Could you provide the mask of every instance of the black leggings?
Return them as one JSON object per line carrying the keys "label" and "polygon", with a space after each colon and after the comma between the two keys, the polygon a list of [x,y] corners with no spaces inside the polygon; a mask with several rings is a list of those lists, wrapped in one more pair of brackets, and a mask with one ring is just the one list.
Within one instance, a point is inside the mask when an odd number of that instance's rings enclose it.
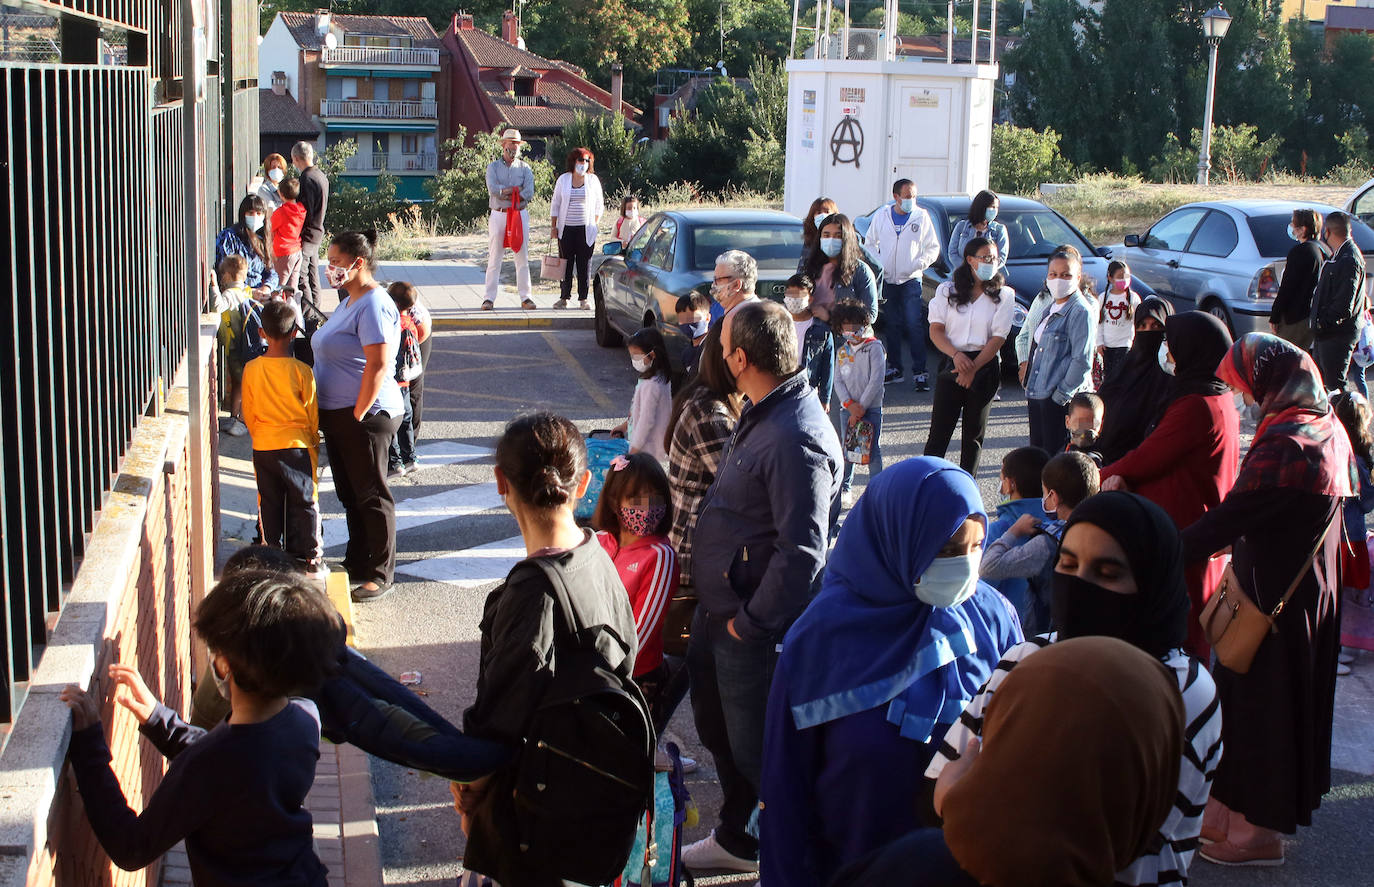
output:
{"label": "black leggings", "polygon": [[571,295],[574,270],[576,270],[579,297],[579,301],[586,301],[588,297],[589,281],[589,263],[593,252],[592,247],[587,241],[585,225],[566,225],[559,239],[559,256],[567,260],[564,278],[561,283],[561,299],[568,300]]}
{"label": "black leggings", "polygon": [[393,581],[396,551],[394,502],[386,480],[389,446],[400,423],[400,417],[392,418],[379,410],[359,422],[354,417],[352,407],[339,409],[319,411],[319,426],[324,435],[337,497],[344,508],[349,535],[343,565],[353,581],[389,584]]}
{"label": "black leggings", "polygon": [[[935,386],[929,435],[923,455],[944,458],[955,427],[962,415],[962,436],[960,466],[966,471],[976,476],[989,412],[1000,381],[1000,360],[996,356],[976,373],[970,387],[964,388],[955,381],[953,359],[944,357]],[[976,359],[978,352],[966,352],[969,359]]]}

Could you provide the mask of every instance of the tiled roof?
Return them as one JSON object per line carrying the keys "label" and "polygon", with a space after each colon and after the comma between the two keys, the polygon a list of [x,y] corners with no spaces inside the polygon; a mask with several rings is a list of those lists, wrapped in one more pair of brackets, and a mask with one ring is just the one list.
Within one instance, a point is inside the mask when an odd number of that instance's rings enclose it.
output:
{"label": "tiled roof", "polygon": [[284,95],[277,95],[271,88],[259,90],[259,129],[262,134],[285,135],[318,137],[319,128],[289,92]]}
{"label": "tiled roof", "polygon": [[516,78],[532,78],[540,76],[538,72],[532,70],[522,65],[520,65],[503,72],[504,76]]}
{"label": "tiled roof", "polygon": [[566,84],[545,79],[539,85],[540,105],[518,105],[514,98],[501,90],[499,84],[485,82],[481,84],[506,122],[520,129],[535,131],[549,129],[560,129],[570,123],[578,111],[586,115],[602,115],[611,113],[610,109]]}
{"label": "tiled roof", "polygon": [[[331,24],[346,34],[392,37],[411,37],[413,48],[439,48],[441,44],[438,35],[425,17],[411,17],[331,14]],[[316,29],[317,16],[313,13],[293,12],[281,12],[280,16],[301,48],[317,50],[321,47],[320,36]]]}
{"label": "tiled roof", "polygon": [[458,28],[455,32],[481,68],[509,69],[522,66],[537,70],[545,70],[565,67],[562,63],[553,61],[513,45],[501,38],[476,28],[470,29]]}

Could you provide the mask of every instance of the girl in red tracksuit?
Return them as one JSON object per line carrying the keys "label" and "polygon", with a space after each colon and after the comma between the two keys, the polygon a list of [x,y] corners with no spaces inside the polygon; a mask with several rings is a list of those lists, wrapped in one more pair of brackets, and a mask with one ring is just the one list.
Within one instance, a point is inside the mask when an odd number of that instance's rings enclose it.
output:
{"label": "girl in red tracksuit", "polygon": [[635,618],[638,644],[633,676],[645,695],[657,724],[665,678],[662,630],[666,608],[678,590],[679,576],[675,552],[666,535],[673,524],[669,480],[659,462],[646,452],[616,457],[609,468],[593,519],[599,541],[613,561],[629,596]]}

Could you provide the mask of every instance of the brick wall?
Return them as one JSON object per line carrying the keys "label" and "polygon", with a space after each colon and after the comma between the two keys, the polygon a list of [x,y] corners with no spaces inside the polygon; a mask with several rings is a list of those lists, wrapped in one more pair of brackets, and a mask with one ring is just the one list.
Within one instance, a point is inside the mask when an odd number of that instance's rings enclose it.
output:
{"label": "brick wall", "polygon": [[[217,446],[213,341],[202,339],[202,353],[207,355],[203,380],[203,441],[207,450],[202,477],[194,478],[188,437],[186,375],[168,394],[164,414],[144,419],[93,534],[90,547],[36,674],[34,685],[0,761],[0,791],[6,805],[27,798],[32,830],[27,846],[27,870],[21,878],[8,877],[0,858],[0,885],[148,885],[158,884],[159,864],[134,873],[115,868],[90,832],[73,778],[63,761],[70,734],[70,719],[57,696],[67,682],[83,683],[103,698],[111,698],[106,666],[117,661],[135,666],[160,700],[185,715],[190,706],[192,581],[192,488],[199,483],[208,509],[217,509]],[[131,809],[142,810],[165,771],[166,762],[151,744],[140,738],[133,716],[110,700],[101,712],[116,772]],[[7,809],[0,846],[14,863],[19,849],[14,820],[24,811]],[[17,797],[3,793],[3,786],[22,777],[36,790]],[[207,513],[204,550],[211,552],[217,522]]]}

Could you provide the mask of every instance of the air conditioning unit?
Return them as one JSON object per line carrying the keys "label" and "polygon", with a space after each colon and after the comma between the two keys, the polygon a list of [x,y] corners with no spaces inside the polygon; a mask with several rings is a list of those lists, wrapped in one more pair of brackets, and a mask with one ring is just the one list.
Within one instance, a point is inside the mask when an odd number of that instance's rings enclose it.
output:
{"label": "air conditioning unit", "polygon": [[850,28],[847,33],[847,44],[845,56],[847,60],[867,61],[882,60],[885,56],[885,33],[879,29],[860,29]]}

